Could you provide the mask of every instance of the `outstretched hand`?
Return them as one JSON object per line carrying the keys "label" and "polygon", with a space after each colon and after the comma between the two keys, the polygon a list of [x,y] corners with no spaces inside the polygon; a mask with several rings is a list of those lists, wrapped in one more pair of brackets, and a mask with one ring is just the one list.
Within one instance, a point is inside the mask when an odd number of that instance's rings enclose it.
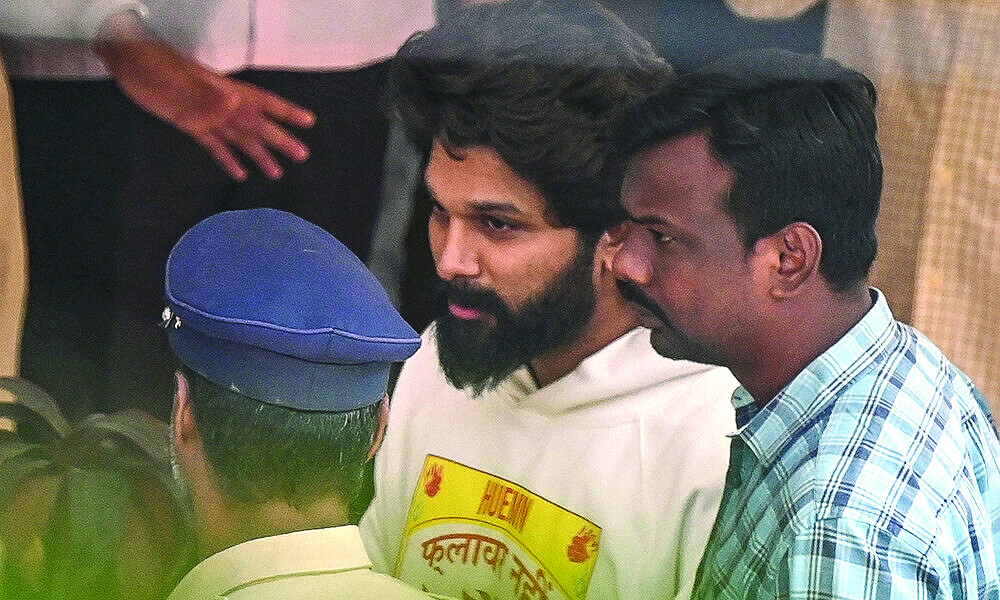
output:
{"label": "outstretched hand", "polygon": [[266,176],[277,179],[283,172],[274,154],[274,149],[299,163],[309,157],[309,149],[283,126],[311,127],[315,119],[312,112],[268,91],[220,74],[177,52],[148,33],[137,16],[129,11],[110,17],[94,47],[104,60],[115,80],[124,92],[145,110],[185,132],[202,145],[227,173],[237,180],[244,180],[248,173],[236,154],[237,150],[254,162]]}

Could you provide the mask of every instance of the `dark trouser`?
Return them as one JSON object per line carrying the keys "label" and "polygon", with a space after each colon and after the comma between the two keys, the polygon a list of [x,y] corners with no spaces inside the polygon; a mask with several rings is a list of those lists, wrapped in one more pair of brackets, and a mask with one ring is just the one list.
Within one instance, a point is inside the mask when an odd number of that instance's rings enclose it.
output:
{"label": "dark trouser", "polygon": [[175,360],[157,323],[163,307],[163,275],[168,252],[183,232],[200,220],[222,210],[269,206],[290,211],[327,229],[364,260],[368,252],[377,209],[388,124],[382,105],[386,65],[381,64],[356,71],[323,73],[245,72],[236,77],[270,90],[316,112],[316,126],[296,133],[310,148],[311,158],[302,165],[283,160],[286,176],[275,182],[254,171],[245,183],[234,183],[192,139],[134,107],[110,82],[61,82],[13,81],[13,87],[29,245],[29,295],[22,352],[22,374],[51,392],[71,420],[92,412],[139,408],[166,419],[171,405]]}

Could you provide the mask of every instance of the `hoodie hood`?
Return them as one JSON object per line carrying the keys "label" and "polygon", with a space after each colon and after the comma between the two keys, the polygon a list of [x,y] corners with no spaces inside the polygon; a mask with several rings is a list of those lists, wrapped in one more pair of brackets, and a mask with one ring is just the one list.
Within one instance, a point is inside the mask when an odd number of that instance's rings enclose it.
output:
{"label": "hoodie hood", "polygon": [[[561,378],[542,388],[537,387],[527,367],[521,367],[494,389],[485,391],[478,400],[503,402],[515,405],[522,410],[550,416],[562,415],[599,409],[603,406],[646,396],[645,392],[667,384],[676,385],[685,379],[695,381],[705,374],[726,371],[721,367],[665,358],[655,353],[650,342],[650,330],[641,327],[631,330],[579,363],[576,368]],[[436,358],[437,348],[432,325],[424,334],[424,347],[419,353],[432,352]],[[732,389],[739,384],[732,378]]]}

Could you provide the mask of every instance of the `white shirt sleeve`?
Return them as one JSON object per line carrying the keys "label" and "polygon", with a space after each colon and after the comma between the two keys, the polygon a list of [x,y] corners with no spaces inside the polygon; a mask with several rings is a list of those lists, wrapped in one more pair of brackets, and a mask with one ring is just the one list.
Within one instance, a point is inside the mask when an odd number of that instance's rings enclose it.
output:
{"label": "white shirt sleeve", "polygon": [[144,20],[149,12],[147,6],[138,0],[3,0],[0,4],[0,35],[5,37],[24,38],[47,38],[92,41],[96,36],[101,25],[109,16],[125,10],[133,10]]}
{"label": "white shirt sleeve", "polygon": [[741,16],[748,18],[773,20],[794,18],[798,16],[819,3],[820,0],[724,0],[731,10]]}

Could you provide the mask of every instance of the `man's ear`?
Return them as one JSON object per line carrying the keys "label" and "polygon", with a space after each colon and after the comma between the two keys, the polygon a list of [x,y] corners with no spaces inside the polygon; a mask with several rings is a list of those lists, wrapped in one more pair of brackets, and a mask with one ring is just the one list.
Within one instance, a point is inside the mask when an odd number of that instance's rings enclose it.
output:
{"label": "man's ear", "polygon": [[389,399],[387,393],[380,402],[380,408],[379,421],[373,442],[367,457],[366,461],[371,460],[376,454],[382,443],[388,422],[389,412]]}
{"label": "man's ear", "polygon": [[189,388],[189,382],[182,372],[176,371],[175,376],[176,387],[172,418],[172,428],[173,442],[178,449],[193,443],[200,444],[200,437],[190,401]]}
{"label": "man's ear", "polygon": [[606,272],[611,273],[615,256],[622,245],[628,222],[609,228],[599,239],[596,247],[595,264],[598,276]]}
{"label": "man's ear", "polygon": [[769,276],[768,291],[771,297],[778,299],[790,298],[798,295],[805,289],[805,285],[818,273],[822,255],[822,239],[816,230],[806,222],[796,222],[786,226],[774,234],[758,241],[755,253],[764,256],[769,268]]}

